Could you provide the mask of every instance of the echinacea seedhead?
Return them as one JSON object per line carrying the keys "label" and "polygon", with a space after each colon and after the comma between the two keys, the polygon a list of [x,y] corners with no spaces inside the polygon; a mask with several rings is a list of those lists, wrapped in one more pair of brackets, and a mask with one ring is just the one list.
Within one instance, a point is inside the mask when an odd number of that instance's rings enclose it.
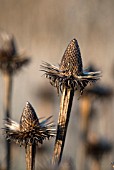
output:
{"label": "echinacea seedhead", "polygon": [[1,32],[0,39],[0,69],[2,72],[6,72],[10,74],[12,74],[19,70],[24,65],[28,64],[30,60],[29,58],[24,56],[24,54],[21,54],[17,52],[16,43],[14,38],[13,35],[9,34],[5,32],[3,32],[2,34]]}
{"label": "echinacea seedhead", "polygon": [[78,90],[79,89],[82,95],[84,89],[87,85],[89,82],[93,82],[99,79],[100,77],[100,72],[86,72],[83,70],[83,66],[82,62],[81,55],[78,43],[76,39],[72,39],[74,40],[71,40],[68,46],[65,51],[65,52],[63,56],[60,64],[59,67],[57,67],[48,63],[44,62],[42,66],[41,64],[42,70],[40,70],[45,72],[46,79],[47,78],[48,78],[53,86],[57,88],[58,94],[60,89],[62,92],[64,87],[69,88],[74,90]]}
{"label": "echinacea seedhead", "polygon": [[34,109],[30,103],[28,102],[27,102],[22,114],[20,121],[20,124],[19,124],[12,120],[11,119],[7,119],[5,123],[4,133],[6,137],[6,139],[10,140],[25,146],[28,144],[36,144],[40,143],[42,144],[44,140],[45,139],[47,138],[48,139],[55,136],[56,131],[54,127],[55,126],[52,121],[49,120],[53,117],[51,116],[46,119],[39,122],[39,120],[36,114]]}

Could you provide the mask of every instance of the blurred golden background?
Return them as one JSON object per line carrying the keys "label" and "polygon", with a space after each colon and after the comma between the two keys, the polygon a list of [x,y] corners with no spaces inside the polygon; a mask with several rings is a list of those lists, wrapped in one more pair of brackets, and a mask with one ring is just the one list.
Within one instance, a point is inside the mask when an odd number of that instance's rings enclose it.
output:
{"label": "blurred golden background", "polygon": [[[62,1],[46,0],[48,1],[40,0],[35,1],[25,0],[0,0],[0,31],[4,30],[14,35],[17,45],[18,51],[25,51],[26,55],[31,58],[31,63],[20,72],[14,76],[13,86],[12,107],[12,118],[19,122],[20,116],[27,101],[31,102],[37,112],[39,117],[54,115],[55,122],[57,123],[57,118],[58,116],[60,99],[57,95],[56,91],[42,75],[43,73],[39,70],[43,60],[56,65],[59,63],[67,46],[71,39],[76,38],[79,44],[82,56],[83,64],[84,68],[87,68],[92,63],[96,69],[102,71],[102,79],[97,83],[113,90],[114,86],[114,12],[114,0],[89,0],[85,1],[83,0],[77,1],[73,0],[69,1],[61,0]],[[114,135],[113,131],[114,127],[114,97],[110,98],[106,97],[105,101],[99,97],[92,104],[96,111],[97,112],[90,128],[92,132],[96,133],[98,137],[107,138],[113,145],[114,139]],[[80,128],[80,111],[82,97],[78,100],[78,93],[73,103],[73,107],[64,150],[64,158],[69,158],[73,160],[73,163],[77,170],[84,170],[81,167],[83,160],[81,163]],[[24,149],[14,144],[14,148],[12,158],[12,169],[23,170],[25,166],[24,155]],[[4,83],[2,75],[0,73],[0,92],[0,128],[3,128],[3,121],[4,117],[3,110]],[[111,164],[114,160],[114,151],[112,150],[110,154],[106,155],[101,161],[101,169],[106,170],[112,169]],[[1,129],[0,134],[0,163],[1,167],[4,166],[5,160],[5,150],[4,139]],[[53,138],[50,146],[50,140],[47,144],[51,160],[54,140]],[[37,156],[36,165],[41,158]],[[85,169],[92,169],[89,164]],[[47,99],[45,96],[49,91]],[[90,162],[90,159],[86,161]]]}

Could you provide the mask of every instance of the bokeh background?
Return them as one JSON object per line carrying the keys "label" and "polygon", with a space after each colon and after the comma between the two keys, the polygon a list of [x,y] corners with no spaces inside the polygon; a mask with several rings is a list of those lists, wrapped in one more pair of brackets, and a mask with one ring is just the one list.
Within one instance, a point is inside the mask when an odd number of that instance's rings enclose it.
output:
{"label": "bokeh background", "polygon": [[[0,0],[0,31],[4,30],[13,34],[16,40],[18,51],[25,51],[26,55],[31,58],[31,63],[14,76],[13,81],[12,111],[12,118],[18,122],[26,101],[29,101],[34,107],[37,112],[39,117],[54,115],[55,124],[56,123],[59,110],[60,97],[58,97],[56,91],[42,75],[43,74],[40,70],[40,66],[44,60],[55,65],[59,63],[66,48],[71,39],[76,38],[79,44],[83,60],[83,64],[85,68],[92,64],[94,65],[96,69],[102,71],[102,77],[99,83],[102,85],[112,89],[114,88],[114,0],[76,0],[72,0],[68,1],[64,0],[59,1],[49,0],[19,0],[21,1],[13,0]],[[78,101],[78,94],[74,99],[72,112],[64,152],[64,158],[72,160],[75,167],[80,170],[81,170],[80,165],[84,163],[79,160],[80,154],[80,110],[79,103],[81,103],[81,97]],[[95,133],[97,133],[98,137],[105,137],[114,144],[114,135],[113,131],[114,127],[114,97],[110,98],[107,97],[105,101],[98,98],[95,101],[94,106],[97,111],[97,115],[94,119],[92,128]],[[16,169],[23,170],[25,166],[24,155],[24,148],[14,145],[12,157],[12,170]],[[0,74],[0,128],[3,128],[3,121],[4,117],[3,110],[4,83],[2,74]],[[101,162],[101,169],[107,170],[112,169],[111,164],[114,160],[114,152],[112,149],[112,152],[103,158]],[[4,139],[1,129],[0,134],[0,162],[1,168],[5,163],[5,148]],[[46,142],[45,148],[47,147],[46,152],[42,151],[45,157],[51,157],[52,155],[54,141],[52,138],[51,142]],[[36,162],[40,162],[45,158],[38,157]],[[48,154],[51,156],[46,156],[46,153]],[[89,164],[87,169],[90,169]]]}

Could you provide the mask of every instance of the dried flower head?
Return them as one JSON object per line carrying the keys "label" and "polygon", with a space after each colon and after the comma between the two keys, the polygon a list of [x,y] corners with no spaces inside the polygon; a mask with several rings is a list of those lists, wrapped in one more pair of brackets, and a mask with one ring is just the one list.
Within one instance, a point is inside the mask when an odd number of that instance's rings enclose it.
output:
{"label": "dried flower head", "polygon": [[93,82],[99,79],[100,77],[100,72],[87,72],[83,70],[83,66],[82,62],[81,55],[78,43],[76,39],[73,39],[69,44],[63,56],[60,64],[59,67],[57,67],[48,63],[44,62],[42,66],[41,64],[42,69],[45,73],[45,76],[49,79],[51,84],[55,87],[57,88],[58,92],[63,90],[64,85],[65,86],[74,90],[80,89],[81,94],[89,82]]}
{"label": "dried flower head", "polygon": [[24,56],[24,54],[21,54],[17,52],[16,45],[13,35],[8,34],[8,33],[5,32],[0,35],[0,69],[4,72],[8,72],[10,74],[14,73],[21,68],[22,68],[23,65],[28,64],[30,60],[29,58]]}
{"label": "dried flower head", "polygon": [[53,122],[50,122],[51,116],[41,122],[40,123],[35,111],[32,106],[29,102],[26,102],[26,105],[24,109],[20,120],[20,124],[10,119],[7,119],[5,125],[5,129],[4,127],[5,133],[4,131],[7,140],[8,139],[15,142],[21,144],[19,145],[24,145],[26,146],[28,144],[36,144],[40,143],[42,144],[44,139],[52,137],[56,136],[55,135],[55,131]]}

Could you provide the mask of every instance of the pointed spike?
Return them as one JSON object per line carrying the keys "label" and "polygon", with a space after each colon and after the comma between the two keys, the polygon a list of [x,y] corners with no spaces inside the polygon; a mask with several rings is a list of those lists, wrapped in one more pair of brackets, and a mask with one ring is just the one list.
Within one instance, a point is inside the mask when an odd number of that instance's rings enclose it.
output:
{"label": "pointed spike", "polygon": [[31,127],[31,125],[32,127],[34,123],[39,123],[39,121],[35,111],[31,104],[27,101],[26,104],[26,106],[25,106],[23,111],[22,114],[20,121],[20,128],[24,130],[25,128],[25,130]]}
{"label": "pointed spike", "polygon": [[83,66],[82,67],[82,62],[81,55],[78,43],[76,39],[74,39],[70,41],[69,45],[68,45],[61,61],[60,68],[60,70],[67,70],[68,72],[68,74],[73,74],[71,75],[77,74],[77,75],[81,74],[83,70],[82,68]]}

